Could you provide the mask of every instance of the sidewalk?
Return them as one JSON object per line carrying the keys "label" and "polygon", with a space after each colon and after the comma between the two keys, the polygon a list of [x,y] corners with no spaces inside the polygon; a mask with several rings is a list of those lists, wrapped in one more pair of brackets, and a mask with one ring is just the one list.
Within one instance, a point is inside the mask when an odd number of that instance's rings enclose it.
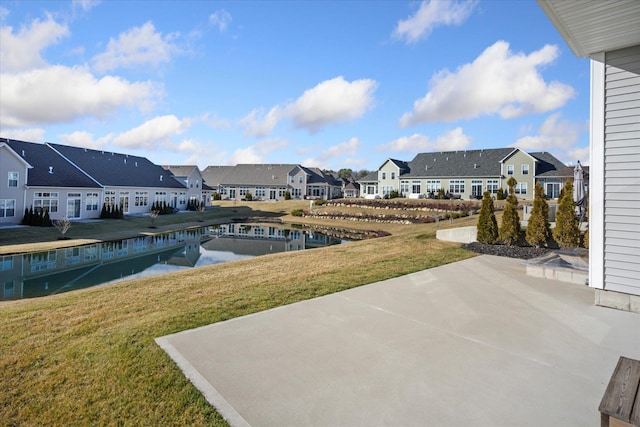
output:
{"label": "sidewalk", "polygon": [[584,286],[527,276],[525,261],[484,255],[433,269],[156,339],[195,385],[232,425],[273,426],[427,426],[539,426],[543,425],[600,426],[600,417],[597,408],[620,355],[640,360],[640,315],[594,306],[594,290]]}

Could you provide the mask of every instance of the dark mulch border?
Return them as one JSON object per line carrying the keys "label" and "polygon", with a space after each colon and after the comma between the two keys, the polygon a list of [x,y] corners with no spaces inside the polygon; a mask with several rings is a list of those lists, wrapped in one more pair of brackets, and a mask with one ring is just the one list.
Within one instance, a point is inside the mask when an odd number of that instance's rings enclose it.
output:
{"label": "dark mulch border", "polygon": [[463,248],[470,250],[477,253],[522,259],[526,260],[538,257],[548,253],[553,249],[545,248],[537,248],[530,246],[512,246],[497,244],[493,245],[476,242],[473,242],[468,244],[463,245]]}

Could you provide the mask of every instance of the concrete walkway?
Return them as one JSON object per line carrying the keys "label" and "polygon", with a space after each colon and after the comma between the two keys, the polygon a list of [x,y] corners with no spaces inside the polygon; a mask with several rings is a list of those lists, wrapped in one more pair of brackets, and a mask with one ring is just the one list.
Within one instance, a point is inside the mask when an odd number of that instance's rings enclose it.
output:
{"label": "concrete walkway", "polygon": [[485,255],[425,271],[156,339],[194,384],[232,425],[282,426],[600,426],[598,406],[620,355],[640,360],[640,315],[594,306],[594,291],[586,286],[527,276],[524,261]]}

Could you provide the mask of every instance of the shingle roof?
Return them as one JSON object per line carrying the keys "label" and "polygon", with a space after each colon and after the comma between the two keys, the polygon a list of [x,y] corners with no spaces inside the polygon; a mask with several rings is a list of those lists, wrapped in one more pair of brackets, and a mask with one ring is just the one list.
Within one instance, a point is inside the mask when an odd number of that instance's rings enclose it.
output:
{"label": "shingle roof", "polygon": [[50,146],[43,144],[13,140],[6,140],[7,145],[19,156],[29,163],[33,168],[29,170],[27,180],[27,186],[60,187],[74,188],[78,187],[95,188],[100,188],[100,185],[53,150]]}
{"label": "shingle roof", "polygon": [[539,152],[535,153],[528,153],[538,160],[535,175],[537,177],[573,177],[574,173],[574,168],[566,165],[549,153],[547,152]]}
{"label": "shingle roof", "polygon": [[193,170],[198,167],[194,165],[162,165],[163,169],[169,171],[177,177],[186,177],[193,172]]}
{"label": "shingle roof", "polygon": [[263,185],[267,186],[272,185],[287,186],[287,175],[299,165],[291,164],[239,164],[235,166],[211,166],[207,167],[203,173],[204,178],[208,185],[244,185],[248,186]]}
{"label": "shingle roof", "polygon": [[375,171],[371,172],[364,177],[361,178],[355,181],[359,182],[377,182],[378,180],[378,171]]}
{"label": "shingle roof", "polygon": [[173,179],[170,172],[142,157],[70,146],[48,143],[52,148],[95,179],[104,186],[154,187],[159,188],[185,188],[185,186]]}
{"label": "shingle roof", "polygon": [[495,149],[422,153],[418,154],[413,160],[408,163],[410,171],[401,175],[402,178],[417,177],[473,177],[500,176],[500,161],[515,150],[513,148],[501,148]]}
{"label": "shingle roof", "polygon": [[390,161],[400,169],[402,175],[403,172],[404,173],[409,172],[410,168],[408,163],[405,161],[389,158],[388,160]]}
{"label": "shingle roof", "polygon": [[328,184],[334,186],[342,186],[342,183],[338,181],[336,177],[331,174],[324,173],[321,169],[312,167],[312,168],[300,166],[307,174],[307,184]]}

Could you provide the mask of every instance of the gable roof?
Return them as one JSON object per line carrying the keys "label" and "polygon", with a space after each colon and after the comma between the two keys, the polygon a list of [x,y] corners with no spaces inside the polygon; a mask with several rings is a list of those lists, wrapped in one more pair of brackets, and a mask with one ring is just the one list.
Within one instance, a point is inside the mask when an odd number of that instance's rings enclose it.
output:
{"label": "gable roof", "polygon": [[[250,186],[255,185],[261,186],[268,185],[275,185],[286,186],[289,173],[299,166],[292,164],[239,164],[235,166],[223,167],[216,167],[221,169],[217,170],[209,168],[217,168],[212,166],[205,168],[205,181],[210,185],[216,185],[220,184],[225,185],[229,184]],[[218,182],[209,182],[209,175],[214,175],[218,172]]]}
{"label": "gable roof", "polygon": [[378,169],[378,170],[388,162],[390,162],[394,164],[400,170],[400,174],[404,173],[409,171],[409,166],[407,162],[405,161],[400,160],[391,158],[389,158],[383,162]]}
{"label": "gable roof", "polygon": [[501,172],[500,165],[500,161],[514,151],[514,148],[500,148],[493,149],[424,153],[420,153],[411,161],[408,164],[410,171],[400,178],[419,177],[471,177],[500,176]]}
{"label": "gable roof", "polygon": [[307,175],[307,184],[328,184],[332,186],[342,186],[342,184],[333,174],[324,173],[321,169],[313,167],[309,168],[310,167],[299,166]]}
{"label": "gable roof", "polygon": [[377,182],[378,180],[378,170],[371,172],[365,176],[355,181],[358,182]]}
{"label": "gable roof", "polygon": [[171,172],[167,171],[160,166],[155,164],[143,157],[129,155],[70,146],[48,143],[51,148],[92,177],[103,186],[149,187],[164,188],[186,188],[183,184],[172,178]]}
{"label": "gable roof", "polygon": [[195,169],[199,169],[194,165],[162,165],[163,169],[169,171],[177,177],[188,177]]}
{"label": "gable roof", "polygon": [[102,188],[99,184],[84,173],[60,155],[47,144],[43,144],[7,139],[6,142],[8,146],[26,162],[33,167],[28,171],[27,182],[27,186],[57,187],[78,188],[76,187],[97,188]]}
{"label": "gable roof", "polygon": [[[4,142],[0,142],[0,148],[6,147],[5,148],[9,154],[10,154],[26,167],[29,168],[29,169],[33,167],[33,166],[29,164],[26,160],[13,150],[8,144]],[[6,141],[8,142],[8,138]]]}
{"label": "gable roof", "polygon": [[529,153],[530,155],[539,161],[536,166],[535,177],[573,177],[574,173],[574,168],[566,165],[548,152]]}

